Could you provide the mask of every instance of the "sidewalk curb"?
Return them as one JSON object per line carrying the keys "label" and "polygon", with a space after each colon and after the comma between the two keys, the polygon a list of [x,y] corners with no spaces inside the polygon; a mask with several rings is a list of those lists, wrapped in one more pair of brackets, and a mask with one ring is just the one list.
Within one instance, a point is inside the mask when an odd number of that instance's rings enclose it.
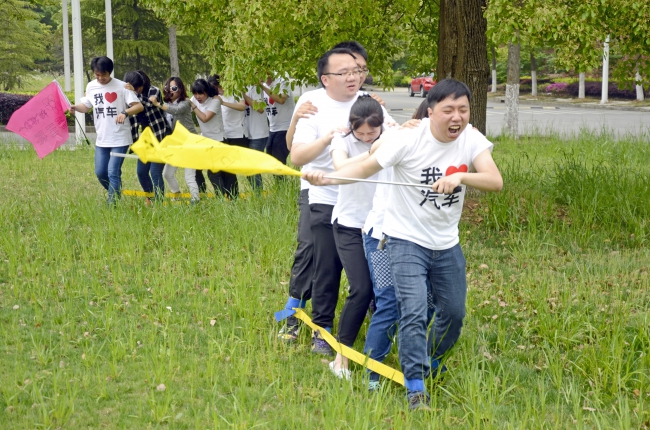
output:
{"label": "sidewalk curb", "polygon": [[[534,100],[525,100],[519,99],[519,105],[533,105],[546,106],[560,108],[582,108],[587,109],[610,110],[627,111],[650,112],[650,106],[645,107],[641,107],[622,105],[618,105],[600,104],[596,102],[575,103],[565,102],[557,102]],[[496,103],[500,103],[503,97],[488,97],[488,101]]]}

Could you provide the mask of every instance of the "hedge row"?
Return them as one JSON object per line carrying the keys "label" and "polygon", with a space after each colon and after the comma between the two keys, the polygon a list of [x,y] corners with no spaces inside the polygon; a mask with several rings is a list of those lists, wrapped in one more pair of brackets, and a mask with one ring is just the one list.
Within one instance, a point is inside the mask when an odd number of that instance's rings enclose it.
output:
{"label": "hedge row", "polygon": [[[6,125],[14,112],[27,103],[33,96],[29,95],[6,93],[0,92],[0,124]],[[91,113],[86,113],[86,125],[90,126],[94,125],[93,117]],[[75,124],[74,117],[68,116],[67,120],[69,126],[73,126]]]}

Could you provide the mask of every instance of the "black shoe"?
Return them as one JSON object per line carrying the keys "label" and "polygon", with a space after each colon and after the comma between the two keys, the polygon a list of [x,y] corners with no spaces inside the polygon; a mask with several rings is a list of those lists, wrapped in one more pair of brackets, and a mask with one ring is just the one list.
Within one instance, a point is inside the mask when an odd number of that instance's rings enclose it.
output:
{"label": "black shoe", "polygon": [[278,338],[283,341],[289,343],[293,343],[297,340],[300,330],[300,322],[295,316],[291,316],[286,319],[286,323],[281,329],[278,334]]}
{"label": "black shoe", "polygon": [[409,401],[408,407],[409,411],[431,411],[430,405],[430,398],[426,392],[420,391],[422,392],[415,392],[412,394],[410,394],[408,399]]}

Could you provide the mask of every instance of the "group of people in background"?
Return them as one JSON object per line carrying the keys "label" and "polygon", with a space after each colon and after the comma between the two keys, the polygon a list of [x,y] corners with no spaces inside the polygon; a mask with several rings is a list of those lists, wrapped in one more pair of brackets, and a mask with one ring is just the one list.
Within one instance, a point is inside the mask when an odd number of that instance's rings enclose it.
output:
{"label": "group of people in background", "polygon": [[[303,94],[295,104],[287,82],[270,76],[241,95],[225,97],[218,75],[196,80],[190,88],[190,98],[180,77],[169,77],[161,91],[152,86],[144,71],[128,72],[122,82],[110,77],[114,64],[106,57],[94,58],[90,65],[97,79],[88,84],[85,98],[71,109],[86,112],[92,108],[97,132],[95,170],[100,183],[107,189],[110,203],[119,196],[122,158],[110,156],[110,152],[125,153],[144,127],[150,127],[160,141],[180,123],[190,131],[229,144],[266,152],[286,164],[288,156],[302,171],[297,239],[286,307],[279,313],[285,320],[277,336],[290,344],[297,341],[301,327],[293,309],[302,308],[311,300],[313,322],[332,333],[343,269],[350,287],[339,318],[336,339],[343,345],[353,347],[373,299],[375,304],[363,352],[379,362],[389,354],[397,331],[399,361],[404,374],[409,410],[427,409],[430,399],[424,382],[446,372],[445,359],[459,337],[465,314],[466,284],[465,261],[459,242],[458,227],[467,185],[485,191],[498,191],[504,183],[491,155],[493,144],[469,124],[470,91],[464,83],[448,78],[434,86],[412,120],[400,127],[384,108],[381,98],[360,91],[368,72],[366,50],[356,41],[340,43],[321,56],[316,68],[321,87]],[[144,190],[162,195],[165,179],[171,192],[180,192],[174,166],[138,163],[137,173]],[[232,197],[238,194],[237,176],[226,172],[208,172],[208,179],[216,191]],[[185,179],[193,201],[198,201],[206,183],[202,172],[185,168]],[[338,353],[329,364],[330,371],[341,380],[353,376],[347,358]],[[334,351],[317,331],[311,337],[313,353],[334,356]],[[371,392],[381,389],[380,375],[367,371],[367,387]],[[262,189],[261,177],[248,177],[254,189]],[[354,181],[366,177],[384,184]],[[389,185],[392,180],[417,186]],[[195,129],[192,111],[200,128]]]}
{"label": "group of people in background", "polygon": [[[178,121],[189,131],[228,144],[266,152],[285,164],[289,153],[286,138],[294,108],[294,101],[289,85],[284,79],[268,76],[258,84],[249,86],[246,94],[225,96],[219,75],[211,75],[207,80],[201,78],[194,81],[188,90],[180,77],[173,76],[167,79],[162,90],[152,85],[149,76],[142,70],[126,72],[123,81],[111,77],[114,63],[107,57],[96,57],[90,62],[95,79],[88,84],[85,95],[79,103],[71,107],[71,111],[88,112],[92,109],[97,136],[95,158],[95,171],[101,185],[108,191],[108,203],[113,205],[120,194],[123,157],[110,157],[111,152],[125,154],[132,143],[138,140],[142,130],[149,126],[159,142],[173,131]],[[144,192],[154,194],[157,200],[164,196],[166,182],[170,193],[177,194],[182,190],[175,176],[177,167],[153,162],[145,163],[138,160],[137,175]],[[208,171],[207,176],[216,193],[232,198],[239,195],[239,187],[236,175],[222,171],[216,172]],[[207,183],[203,172],[184,168],[184,178],[193,203],[199,202],[201,193],[207,192]],[[260,191],[263,186],[260,174],[248,178],[254,190]]]}

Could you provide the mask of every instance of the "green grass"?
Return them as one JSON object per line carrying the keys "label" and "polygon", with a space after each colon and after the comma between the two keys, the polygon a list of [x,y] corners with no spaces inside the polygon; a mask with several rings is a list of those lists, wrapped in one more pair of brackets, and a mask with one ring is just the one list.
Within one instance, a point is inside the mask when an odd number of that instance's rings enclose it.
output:
{"label": "green grass", "polygon": [[[299,345],[290,349],[277,341],[273,313],[284,305],[295,243],[298,184],[294,181],[284,184],[265,177],[268,196],[235,201],[207,200],[197,206],[173,205],[146,207],[140,199],[125,198],[115,210],[104,206],[105,197],[93,173],[92,149],[60,150],[40,161],[32,149],[0,148],[0,196],[0,428],[247,428],[400,429],[423,428],[647,428],[650,424],[650,306],[649,195],[650,156],[647,140],[614,140],[605,135],[583,134],[569,141],[556,137],[497,141],[494,156],[504,175],[505,189],[499,194],[472,193],[461,227],[461,240],[468,262],[468,312],[463,333],[448,361],[449,373],[443,385],[431,388],[433,413],[407,413],[403,387],[387,383],[379,395],[368,395],[361,384],[361,370],[356,366],[353,383],[342,383],[331,376],[323,359],[310,355],[308,333],[302,332]],[[132,160],[124,164],[125,188],[139,189]],[[397,366],[396,348],[386,362]],[[366,326],[355,347],[361,351]]]}

